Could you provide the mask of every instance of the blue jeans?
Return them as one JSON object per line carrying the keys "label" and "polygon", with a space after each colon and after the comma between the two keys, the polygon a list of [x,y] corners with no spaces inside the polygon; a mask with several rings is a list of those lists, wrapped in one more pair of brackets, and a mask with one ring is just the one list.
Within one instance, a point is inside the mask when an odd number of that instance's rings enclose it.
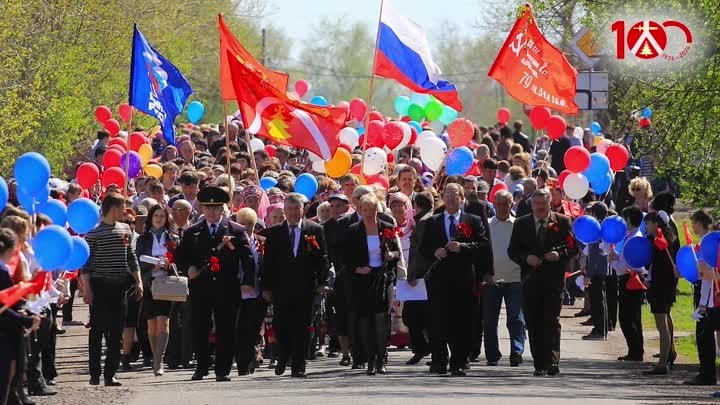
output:
{"label": "blue jeans", "polygon": [[493,286],[487,286],[483,291],[483,310],[485,342],[485,352],[487,361],[497,361],[503,356],[499,350],[498,335],[498,321],[503,299],[505,300],[507,320],[506,325],[508,329],[510,337],[510,352],[522,355],[524,351],[525,339],[525,322],[522,310],[522,290],[520,281],[511,283],[499,283]]}

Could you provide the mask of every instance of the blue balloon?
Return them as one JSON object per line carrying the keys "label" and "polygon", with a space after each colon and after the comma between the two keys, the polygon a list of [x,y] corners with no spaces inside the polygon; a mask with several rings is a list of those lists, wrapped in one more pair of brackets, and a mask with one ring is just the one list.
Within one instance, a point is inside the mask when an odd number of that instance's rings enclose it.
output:
{"label": "blue balloon", "polygon": [[468,148],[463,146],[455,149],[449,154],[446,160],[446,171],[449,176],[456,175],[464,175],[472,166],[474,162],[473,152]]}
{"label": "blue balloon", "polygon": [[419,105],[423,107],[427,104],[430,99],[430,95],[426,94],[414,93],[410,96],[410,99],[411,103],[419,104]]}
{"label": "blue balloon", "polygon": [[205,112],[205,108],[201,102],[196,100],[189,103],[186,110],[186,114],[188,118],[191,123],[196,124],[200,122],[203,117]]}
{"label": "blue balloon", "polygon": [[590,166],[582,173],[588,180],[591,183],[603,182],[606,175],[610,170],[610,164],[609,159],[605,155],[601,153],[596,152],[591,154],[590,158],[591,158]]}
{"label": "blue balloon", "polygon": [[260,179],[259,184],[262,189],[266,191],[273,187],[278,183],[276,179],[272,177],[264,177]]}
{"label": "blue balloon", "polygon": [[408,124],[412,127],[416,129],[418,136],[423,130],[421,124],[415,121],[409,121]]}
{"label": "blue balloon", "polygon": [[599,123],[594,121],[591,124],[591,133],[594,134],[598,134],[600,133],[602,129]]}
{"label": "blue balloon", "polygon": [[53,224],[65,227],[67,219],[67,208],[64,203],[56,199],[50,199],[43,204],[39,209],[39,212],[45,214],[51,219]]}
{"label": "blue balloon", "polygon": [[444,104],[442,112],[439,118],[439,121],[443,123],[444,125],[448,125],[457,119],[458,115],[458,112],[453,108],[449,106],[445,105]]}
{"label": "blue balloon", "polygon": [[0,210],[4,209],[4,208],[7,204],[9,197],[9,193],[8,186],[5,180],[1,177],[0,178]]}
{"label": "blue balloon", "polygon": [[645,216],[648,214],[644,212],[643,213],[643,218],[640,225],[639,229],[641,233],[644,237],[647,237],[647,232],[646,227]]}
{"label": "blue balloon", "polygon": [[318,183],[315,177],[308,173],[304,173],[297,177],[294,186],[294,191],[299,193],[305,196],[310,201],[315,195],[318,189]]}
{"label": "blue balloon", "polygon": [[311,98],[310,103],[313,104],[321,106],[326,106],[328,105],[328,101],[322,96],[313,96],[315,97]]}
{"label": "blue balloon", "polygon": [[648,265],[652,262],[653,252],[652,244],[648,238],[639,236],[631,238],[627,241],[623,250],[624,259],[631,268],[640,268]]}
{"label": "blue balloon", "polygon": [[612,175],[610,173],[606,173],[606,176],[599,181],[589,183],[591,187],[597,195],[601,195],[607,193],[612,185],[613,179]]}
{"label": "blue balloon", "polygon": [[46,158],[37,152],[28,152],[19,157],[16,162],[14,168],[14,176],[20,189],[24,189],[30,195],[34,195],[42,190],[44,186],[47,186],[51,173],[51,168]]}
{"label": "blue balloon", "polygon": [[25,189],[18,188],[16,193],[18,201],[21,207],[27,212],[31,215],[35,213],[37,208],[38,204],[33,196],[28,193]]}
{"label": "blue balloon", "polygon": [[588,215],[583,215],[575,220],[573,224],[573,231],[577,240],[585,244],[591,244],[600,241],[601,237],[601,226],[597,219]]}
{"label": "blue balloon", "polygon": [[91,200],[84,198],[79,198],[70,204],[67,211],[67,219],[70,226],[76,234],[85,234],[94,228],[98,223],[100,219],[100,207]]}
{"label": "blue balloon", "polygon": [[650,118],[652,115],[652,110],[648,107],[644,107],[642,110],[642,116],[645,118]]}
{"label": "blue balloon", "polygon": [[401,116],[406,116],[411,102],[410,103],[410,98],[406,96],[399,96],[397,97],[396,97],[393,104],[394,106],[395,111]]}
{"label": "blue balloon", "polygon": [[82,238],[78,236],[71,236],[72,244],[72,251],[71,253],[63,264],[61,268],[67,271],[72,271],[80,269],[88,261],[90,254],[90,250],[86,241]]}
{"label": "blue balloon", "polygon": [[698,274],[697,259],[692,246],[682,246],[676,256],[676,263],[681,276],[691,283],[695,283],[698,279]]}
{"label": "blue balloon", "polygon": [[700,250],[701,256],[703,261],[711,267],[717,267],[718,263],[718,248],[720,245],[720,231],[715,231],[708,234],[703,237],[700,243]]}
{"label": "blue balloon", "polygon": [[[363,126],[356,128],[358,135],[363,135],[365,132],[365,130],[364,126]],[[360,142],[360,145],[362,145],[362,142]]]}
{"label": "blue balloon", "polygon": [[602,239],[605,243],[612,244],[620,243],[625,237],[627,233],[627,225],[621,216],[616,215],[605,218],[601,225],[601,231]]}
{"label": "blue balloon", "polygon": [[32,241],[32,246],[37,260],[41,267],[46,270],[54,270],[58,269],[67,261],[68,257],[72,256],[73,243],[70,235],[66,229],[58,225],[49,225],[40,230]]}

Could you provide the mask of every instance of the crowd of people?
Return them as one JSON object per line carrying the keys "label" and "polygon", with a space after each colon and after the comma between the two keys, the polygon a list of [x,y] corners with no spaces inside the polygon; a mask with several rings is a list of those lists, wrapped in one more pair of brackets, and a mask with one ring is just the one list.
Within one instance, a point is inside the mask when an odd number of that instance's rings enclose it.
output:
{"label": "crowd of people", "polygon": [[[90,308],[88,354],[91,385],[121,386],[117,372],[150,368],[159,377],[169,368],[195,369],[191,380],[203,380],[213,368],[216,381],[229,381],[233,364],[241,377],[264,365],[297,378],[305,378],[307,360],[319,357],[339,358],[340,365],[374,374],[387,374],[387,348],[399,334],[407,334],[412,351],[409,366],[429,358],[429,372],[463,377],[483,351],[488,366],[498,366],[503,356],[498,340],[498,322],[504,301],[510,340],[507,356],[511,367],[522,365],[527,332],[535,376],[554,376],[560,372],[560,307],[584,296],[585,306],[578,316],[590,315],[588,340],[605,339],[618,323],[627,342],[627,353],[620,361],[643,361],[645,353],[640,306],[649,302],[660,337],[660,358],[647,374],[668,374],[676,358],[670,309],[675,298],[678,275],[672,259],[680,246],[677,227],[672,217],[676,197],[664,191],[654,195],[649,181],[633,165],[617,173],[611,192],[598,196],[591,190],[580,202],[566,198],[556,179],[564,169],[563,156],[571,145],[594,149],[591,132],[578,139],[569,125],[565,136],[551,143],[545,136],[533,141],[523,132],[523,123],[476,128],[472,148],[477,161],[467,176],[434,174],[424,166],[416,146],[401,148],[388,168],[389,187],[363,184],[362,176],[349,173],[335,180],[315,171],[305,151],[278,145],[271,157],[264,148],[251,152],[240,120],[225,125],[180,125],[177,146],[165,145],[161,133],[151,144],[163,174],[158,178],[140,175],[125,184],[82,188],[72,180],[51,195],[67,203],[84,195],[101,205],[102,220],[85,236],[91,256],[76,278],[66,282],[64,296],[41,316],[25,314],[20,305],[0,314],[0,393],[12,403],[33,404],[26,395],[53,395],[55,338],[66,327],[85,325],[72,317],[76,289]],[[20,208],[11,182],[11,198],[0,223],[0,290],[32,277],[37,268],[27,238],[50,220],[43,215],[30,216]],[[668,239],[669,250],[654,248],[652,265],[639,269],[630,267],[619,250],[599,242],[583,246],[574,239],[572,220],[585,213],[601,221],[609,215],[620,215],[628,225],[628,236]],[[699,319],[697,337],[701,361],[700,375],[689,384],[715,384],[714,304],[713,282],[702,280],[695,285],[697,307],[709,316]],[[153,283],[175,274],[188,278],[188,298],[172,301],[153,296]],[[413,288],[426,288],[428,299],[397,303],[394,286],[402,282]],[[293,182],[303,171],[315,174],[318,192],[311,198],[294,191]],[[89,157],[101,170],[110,135],[101,130]],[[713,219],[701,210],[692,217],[694,230],[700,237],[709,231]],[[275,185],[263,190],[259,179],[273,177]],[[352,156],[354,165],[362,161],[359,147]]]}

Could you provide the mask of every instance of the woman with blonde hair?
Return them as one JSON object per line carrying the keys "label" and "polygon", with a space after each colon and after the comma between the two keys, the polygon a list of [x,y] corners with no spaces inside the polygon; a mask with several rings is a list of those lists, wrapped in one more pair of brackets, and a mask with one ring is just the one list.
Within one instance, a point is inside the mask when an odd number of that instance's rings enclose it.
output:
{"label": "woman with blonde hair", "polygon": [[648,212],[649,206],[649,202],[653,199],[653,194],[651,186],[648,180],[644,177],[636,177],[630,181],[629,187],[629,191],[634,200],[634,204],[638,207],[644,212]]}
{"label": "woman with blonde hair", "polygon": [[512,166],[517,166],[522,168],[525,172],[526,177],[531,175],[532,169],[532,156],[528,153],[523,152],[519,153],[513,155],[512,160]]}

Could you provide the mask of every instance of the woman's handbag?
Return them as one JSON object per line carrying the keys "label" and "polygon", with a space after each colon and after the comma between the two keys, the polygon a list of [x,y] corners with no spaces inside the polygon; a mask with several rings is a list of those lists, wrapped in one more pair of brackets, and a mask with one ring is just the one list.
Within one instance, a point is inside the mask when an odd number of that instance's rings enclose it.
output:
{"label": "woman's handbag", "polygon": [[170,275],[166,277],[154,278],[152,282],[151,291],[154,300],[181,302],[185,302],[189,293],[188,284],[188,278],[183,276],[179,276],[175,264],[171,264],[171,268],[174,275]]}

